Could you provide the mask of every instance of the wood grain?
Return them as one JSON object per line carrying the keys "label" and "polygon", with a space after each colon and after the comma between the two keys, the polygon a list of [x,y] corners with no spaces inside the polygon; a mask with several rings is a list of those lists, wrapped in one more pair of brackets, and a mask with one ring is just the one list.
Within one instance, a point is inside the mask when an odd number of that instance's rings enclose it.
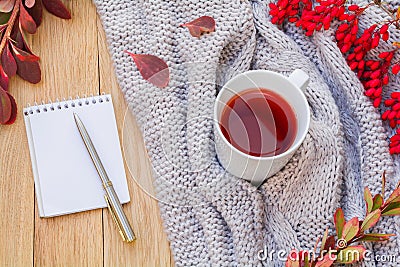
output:
{"label": "wood grain", "polygon": [[[128,183],[131,199],[129,204],[123,206],[136,234],[137,240],[131,244],[121,243],[121,238],[117,232],[115,226],[109,213],[105,210],[103,211],[104,223],[104,266],[171,266],[171,256],[166,236],[163,232],[161,219],[159,213],[157,202],[144,191],[136,182],[134,178],[139,176],[143,179],[150,181],[152,180],[151,171],[151,166],[142,139],[141,133],[131,112],[127,111],[127,106],[120,90],[114,73],[112,63],[107,49],[105,35],[99,19],[98,22],[98,31],[100,82],[100,87],[103,92],[111,92],[113,99],[116,116],[121,143],[124,147],[124,154]],[[134,141],[129,145],[129,149],[125,149],[126,142],[123,139]],[[126,161],[135,156],[133,165]],[[131,164],[135,168],[128,168]]]}
{"label": "wood grain", "polygon": [[[157,201],[152,198],[151,187],[151,167],[141,135],[134,118],[131,114],[125,119],[126,105],[117,83],[106,44],[105,36],[94,5],[91,1],[64,1],[72,14],[73,20],[65,21],[45,13],[42,25],[34,36],[29,37],[32,50],[41,57],[42,81],[35,86],[17,78],[12,78],[10,90],[15,97],[19,106],[19,112],[16,124],[9,126],[0,126],[0,144],[2,151],[0,155],[0,238],[0,266],[169,266],[173,265],[168,242],[162,228]],[[107,209],[93,211],[41,220],[38,214],[34,191],[34,184],[24,123],[21,110],[28,103],[60,99],[70,96],[97,94],[101,92],[112,93],[119,131],[128,164],[126,169],[131,202],[123,206],[137,235],[137,240],[131,244],[123,244]],[[151,189],[144,191],[142,187]]]}

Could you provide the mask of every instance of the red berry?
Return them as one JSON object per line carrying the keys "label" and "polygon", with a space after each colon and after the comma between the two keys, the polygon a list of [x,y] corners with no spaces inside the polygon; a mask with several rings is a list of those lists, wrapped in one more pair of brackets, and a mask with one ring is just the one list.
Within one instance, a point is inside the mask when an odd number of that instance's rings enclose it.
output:
{"label": "red berry", "polygon": [[388,31],[389,25],[388,24],[384,24],[380,29],[379,32],[382,34],[386,33]]}
{"label": "red berry", "polygon": [[355,11],[359,9],[359,6],[357,5],[350,5],[348,8],[349,11]]}
{"label": "red berry", "polygon": [[400,71],[400,63],[397,64],[392,67],[392,73],[395,75],[397,75]]}

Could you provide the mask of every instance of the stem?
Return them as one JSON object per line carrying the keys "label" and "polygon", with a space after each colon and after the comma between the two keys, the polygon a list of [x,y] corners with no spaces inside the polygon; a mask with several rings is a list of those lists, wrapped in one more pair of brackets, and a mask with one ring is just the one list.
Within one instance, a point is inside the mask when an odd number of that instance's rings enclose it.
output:
{"label": "stem", "polygon": [[382,10],[386,13],[387,13],[389,17],[393,20],[394,23],[395,21],[396,27],[397,28],[399,28],[398,19],[395,19],[397,18],[393,15],[393,11],[392,13],[387,7],[386,8],[383,2],[379,1],[374,1],[375,6],[376,5]]}
{"label": "stem", "polygon": [[1,55],[4,49],[11,34],[16,18],[18,17],[21,0],[16,0],[14,6],[12,13],[8,21],[6,30],[1,41],[0,46],[0,55]]}

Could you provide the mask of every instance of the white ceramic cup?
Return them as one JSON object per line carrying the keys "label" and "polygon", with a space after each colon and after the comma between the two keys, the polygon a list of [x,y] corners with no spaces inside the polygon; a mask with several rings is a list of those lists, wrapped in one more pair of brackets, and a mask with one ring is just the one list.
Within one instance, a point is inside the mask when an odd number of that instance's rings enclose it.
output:
{"label": "white ceramic cup", "polygon": [[[258,186],[267,178],[273,175],[285,166],[304,140],[309,128],[310,120],[310,108],[303,92],[307,86],[309,81],[309,76],[302,70],[296,69],[288,78],[275,72],[264,70],[254,70],[243,73],[236,76],[227,82],[220,91],[216,99],[214,110],[214,130],[216,151],[219,160],[222,165],[227,171],[236,176],[250,181],[253,185]],[[223,111],[230,99],[241,92],[252,88],[264,88],[279,94],[292,108],[295,114],[297,122],[297,131],[294,142],[284,153],[273,156],[259,157],[247,154],[234,147],[224,136],[219,125]]]}

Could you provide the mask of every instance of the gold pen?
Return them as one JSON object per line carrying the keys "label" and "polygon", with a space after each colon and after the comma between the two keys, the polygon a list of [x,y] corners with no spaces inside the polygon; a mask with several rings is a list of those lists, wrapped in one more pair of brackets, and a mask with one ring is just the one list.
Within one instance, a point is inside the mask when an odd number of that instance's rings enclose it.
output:
{"label": "gold pen", "polygon": [[120,201],[106,172],[89,135],[83,123],[77,114],[73,113],[76,124],[85,145],[92,160],[102,182],[105,193],[104,197],[108,206],[108,208],[111,214],[113,219],[117,226],[120,234],[125,242],[131,242],[136,239],[135,235],[127,218],[124,212]]}

